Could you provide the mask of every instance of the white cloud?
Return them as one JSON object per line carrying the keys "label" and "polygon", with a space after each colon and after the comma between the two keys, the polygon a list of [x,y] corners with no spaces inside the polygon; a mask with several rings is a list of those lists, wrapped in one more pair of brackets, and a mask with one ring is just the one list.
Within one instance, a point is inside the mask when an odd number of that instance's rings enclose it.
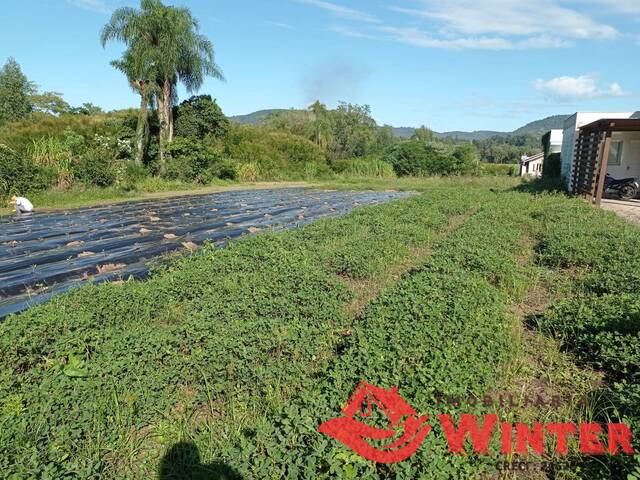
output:
{"label": "white cloud", "polygon": [[572,46],[572,42],[566,39],[563,39],[556,36],[544,34],[545,35],[534,36],[517,42],[518,48],[544,49],[555,48],[566,48]]}
{"label": "white cloud", "polygon": [[78,7],[88,10],[100,13],[108,14],[112,13],[112,9],[108,6],[101,0],[68,0],[69,2]]}
{"label": "white cloud", "polygon": [[266,25],[278,28],[287,29],[293,29],[293,27],[287,23],[268,20],[263,23]]}
{"label": "white cloud", "polygon": [[343,36],[355,38],[371,39],[375,39],[377,38],[373,35],[341,25],[331,26],[330,30]]}
{"label": "white cloud", "polygon": [[614,13],[619,13],[636,15],[640,15],[640,2],[637,0],[584,0],[588,3],[591,3],[603,8],[611,10]]}
{"label": "white cloud", "polygon": [[587,99],[599,97],[617,97],[629,95],[619,84],[615,82],[604,88],[599,87],[595,78],[590,75],[582,75],[577,77],[565,76],[554,78],[549,80],[537,79],[532,82],[533,88],[540,92],[545,93],[554,98],[562,100],[573,99]]}
{"label": "white cloud", "polygon": [[583,0],[588,5],[577,6],[576,0],[484,0],[401,0],[405,5],[390,7],[394,11],[406,15],[412,23],[408,26],[383,22],[366,12],[323,0],[293,0],[327,10],[334,16],[364,22],[360,29],[342,26],[331,28],[338,34],[350,37],[391,40],[422,48],[458,49],[511,50],[567,48],[582,40],[610,40],[622,35],[615,27],[603,22],[600,12],[597,17],[590,15],[592,11],[610,6],[612,11],[623,13],[640,12],[640,0]]}
{"label": "white cloud", "polygon": [[393,40],[417,47],[447,49],[473,49],[496,50],[538,49],[547,48],[561,48],[570,46],[570,42],[556,37],[545,35],[535,36],[524,39],[513,39],[497,36],[473,36],[446,38],[440,38],[432,36],[419,29],[415,28],[380,27],[381,31],[389,35]]}
{"label": "white cloud", "polygon": [[416,8],[393,8],[396,11],[443,25],[449,32],[465,35],[491,35],[512,36],[551,35],[582,39],[589,38],[609,39],[617,37],[618,31],[612,26],[597,22],[587,15],[576,10],[561,6],[557,0],[484,0],[480,3],[476,0],[415,0]]}
{"label": "white cloud", "polygon": [[322,0],[295,0],[301,3],[311,5],[322,9],[337,17],[352,20],[373,23],[379,23],[380,21],[375,17],[365,12],[334,3]]}
{"label": "white cloud", "polygon": [[616,82],[614,82],[609,86],[608,90],[608,94],[611,96],[618,97],[624,96],[628,96],[631,94],[628,92],[623,90],[621,86]]}

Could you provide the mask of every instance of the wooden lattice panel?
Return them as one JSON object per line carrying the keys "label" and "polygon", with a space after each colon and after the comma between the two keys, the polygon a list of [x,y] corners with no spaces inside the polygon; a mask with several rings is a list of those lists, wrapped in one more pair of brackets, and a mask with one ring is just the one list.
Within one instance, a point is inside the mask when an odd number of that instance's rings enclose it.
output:
{"label": "wooden lattice panel", "polygon": [[588,196],[592,198],[595,196],[601,157],[600,152],[602,148],[605,137],[605,132],[594,130],[580,131],[580,133],[576,141],[575,150],[575,156],[573,164],[572,173],[571,191],[574,193]]}

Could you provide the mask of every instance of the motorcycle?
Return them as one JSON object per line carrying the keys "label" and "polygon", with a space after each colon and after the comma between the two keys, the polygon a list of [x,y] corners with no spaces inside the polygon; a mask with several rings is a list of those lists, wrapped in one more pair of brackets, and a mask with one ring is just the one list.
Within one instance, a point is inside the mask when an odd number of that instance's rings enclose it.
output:
{"label": "motorcycle", "polygon": [[611,191],[616,192],[619,198],[623,200],[628,200],[636,197],[640,189],[640,185],[637,179],[633,178],[616,179],[607,173],[605,176],[605,191]]}

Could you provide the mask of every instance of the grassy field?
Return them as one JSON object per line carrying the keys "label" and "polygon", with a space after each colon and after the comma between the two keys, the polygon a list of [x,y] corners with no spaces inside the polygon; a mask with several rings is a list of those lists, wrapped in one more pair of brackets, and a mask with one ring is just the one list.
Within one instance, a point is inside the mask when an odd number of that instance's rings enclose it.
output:
{"label": "grassy field", "polygon": [[[560,195],[528,193],[512,179],[463,178],[453,179],[346,181],[320,185],[325,188],[395,188],[424,192],[412,198],[358,210],[343,218],[324,220],[287,233],[266,232],[232,243],[224,250],[209,248],[160,268],[149,280],[89,286],[8,319],[0,328],[0,478],[246,478],[475,478],[482,473],[492,478],[625,478],[639,465],[630,457],[582,457],[573,441],[567,457],[529,457],[543,470],[516,474],[497,471],[504,460],[492,444],[492,456],[449,454],[438,426],[409,460],[393,465],[372,464],[316,430],[319,424],[337,415],[360,379],[384,388],[398,387],[403,397],[421,413],[497,412],[505,421],[601,421],[623,419],[637,430],[640,425],[639,352],[640,231],[621,219]],[[512,407],[482,407],[464,399],[511,391],[519,401]],[[525,404],[524,399],[536,394],[561,396],[561,407]],[[436,404],[443,395],[462,399],[459,408]]]}

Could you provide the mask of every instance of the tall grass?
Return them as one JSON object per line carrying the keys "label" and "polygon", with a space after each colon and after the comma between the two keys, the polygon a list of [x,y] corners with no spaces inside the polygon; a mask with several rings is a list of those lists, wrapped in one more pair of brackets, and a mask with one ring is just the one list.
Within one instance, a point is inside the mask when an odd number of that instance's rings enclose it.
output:
{"label": "tall grass", "polygon": [[44,137],[52,137],[63,138],[65,130],[70,129],[86,138],[91,138],[96,134],[105,134],[114,128],[109,125],[108,119],[126,114],[120,113],[111,115],[65,115],[57,116],[41,113],[34,113],[22,120],[5,125],[0,130],[0,142],[19,152],[23,153],[32,147],[34,141]]}
{"label": "tall grass", "polygon": [[376,157],[372,157],[348,159],[335,161],[332,166],[333,170],[337,173],[345,177],[385,178],[395,178],[396,176],[392,166],[388,163]]}

